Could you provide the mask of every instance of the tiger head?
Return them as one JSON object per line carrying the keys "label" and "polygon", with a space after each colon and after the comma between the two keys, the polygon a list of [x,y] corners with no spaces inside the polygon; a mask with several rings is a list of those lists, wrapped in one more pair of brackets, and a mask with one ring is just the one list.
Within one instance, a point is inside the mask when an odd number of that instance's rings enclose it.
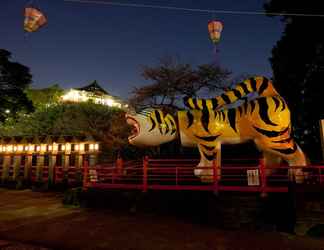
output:
{"label": "tiger head", "polygon": [[127,123],[133,127],[132,131],[132,135],[128,137],[129,143],[136,146],[155,146],[174,140],[177,136],[177,129],[175,121],[173,117],[169,114],[163,114],[162,110],[156,109],[145,109],[140,112],[133,114],[126,114]]}

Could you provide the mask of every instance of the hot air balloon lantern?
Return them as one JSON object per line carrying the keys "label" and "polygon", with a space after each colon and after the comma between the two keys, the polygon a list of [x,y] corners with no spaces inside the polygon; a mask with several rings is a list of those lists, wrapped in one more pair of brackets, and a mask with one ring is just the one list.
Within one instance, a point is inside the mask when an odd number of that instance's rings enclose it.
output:
{"label": "hot air balloon lantern", "polygon": [[223,25],[222,22],[214,20],[210,21],[209,20],[208,27],[209,35],[214,45],[213,54],[214,52],[214,63],[215,65],[219,65],[218,53],[219,51],[217,47],[221,37],[221,33],[223,29]]}
{"label": "hot air balloon lantern", "polygon": [[208,23],[208,29],[210,37],[210,38],[214,44],[216,44],[220,41],[221,33],[223,29],[223,24],[219,21],[217,21],[213,20]]}
{"label": "hot air balloon lantern", "polygon": [[34,32],[36,31],[47,23],[47,19],[43,13],[38,9],[33,7],[27,7],[25,8],[24,17],[25,15],[24,24],[24,30],[27,32]]}

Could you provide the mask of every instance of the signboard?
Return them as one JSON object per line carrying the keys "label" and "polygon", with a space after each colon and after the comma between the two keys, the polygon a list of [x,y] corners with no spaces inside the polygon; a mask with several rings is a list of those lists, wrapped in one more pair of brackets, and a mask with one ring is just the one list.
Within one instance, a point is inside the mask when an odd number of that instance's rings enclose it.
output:
{"label": "signboard", "polygon": [[258,186],[260,185],[259,174],[259,170],[257,169],[253,169],[255,170],[247,170],[247,176],[248,182],[248,186]]}
{"label": "signboard", "polygon": [[320,132],[321,140],[322,150],[323,160],[324,158],[324,119],[320,120]]}

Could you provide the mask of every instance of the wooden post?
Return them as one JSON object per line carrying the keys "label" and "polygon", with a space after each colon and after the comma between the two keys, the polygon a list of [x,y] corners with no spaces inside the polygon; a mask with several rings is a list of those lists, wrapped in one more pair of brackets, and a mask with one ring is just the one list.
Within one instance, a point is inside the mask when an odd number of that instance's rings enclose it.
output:
{"label": "wooden post", "polygon": [[84,160],[83,175],[83,190],[86,191],[88,187],[88,170],[89,172],[88,168],[89,170],[88,161],[86,160]]}
{"label": "wooden post", "polygon": [[3,156],[3,162],[2,175],[1,177],[3,183],[5,181],[8,180],[9,174],[9,170],[11,159],[11,155],[6,154],[6,155]]}
{"label": "wooden post", "polygon": [[264,159],[263,158],[259,160],[259,167],[260,175],[261,191],[261,197],[263,198],[267,196],[267,193],[265,191],[267,179],[265,165]]}
{"label": "wooden post", "polygon": [[22,156],[20,155],[15,155],[14,157],[13,176],[13,180],[17,181],[17,180],[19,176],[21,164],[21,160]]}
{"label": "wooden post", "polygon": [[218,170],[219,172],[219,167],[217,163],[217,160],[214,159],[213,162],[213,175],[214,189],[214,193],[217,194],[218,194],[219,189],[219,185],[218,180],[219,182],[219,177]]}
{"label": "wooden post", "polygon": [[117,173],[118,175],[122,175],[123,173],[123,166],[124,168],[123,163],[123,159],[119,156],[118,155],[116,162]]}
{"label": "wooden post", "polygon": [[26,156],[25,164],[24,173],[24,179],[27,181],[31,181],[31,176],[32,160],[32,154],[30,153],[29,152]]}
{"label": "wooden post", "polygon": [[43,180],[43,173],[44,161],[45,157],[44,159],[44,154],[42,153],[38,155],[37,154],[37,159],[36,174],[36,178],[37,182],[42,182]]}
{"label": "wooden post", "polygon": [[324,119],[323,119],[319,121],[320,125],[319,123],[320,127],[320,134],[322,149],[322,156],[324,161]]}
{"label": "wooden post", "polygon": [[143,160],[143,192],[147,192],[148,186],[147,178],[148,164],[149,157],[147,156],[145,156]]}
{"label": "wooden post", "polygon": [[89,156],[89,166],[91,167],[96,165],[97,159],[97,155],[94,153],[90,153]]}
{"label": "wooden post", "polygon": [[63,156],[63,168],[64,172],[67,172],[69,167],[69,159],[70,155],[66,153],[65,153],[61,156]]}
{"label": "wooden post", "polygon": [[55,182],[55,172],[56,158],[56,154],[51,154],[50,156],[49,154],[49,158],[48,175],[48,182],[52,184],[56,183]]}
{"label": "wooden post", "polygon": [[319,184],[321,185],[323,181],[322,178],[322,174],[321,167],[318,167],[319,175]]}

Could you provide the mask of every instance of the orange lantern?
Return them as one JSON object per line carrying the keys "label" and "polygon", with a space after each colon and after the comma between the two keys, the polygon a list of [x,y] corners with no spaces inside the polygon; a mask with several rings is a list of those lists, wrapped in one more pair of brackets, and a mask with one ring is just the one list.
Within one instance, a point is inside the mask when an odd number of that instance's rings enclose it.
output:
{"label": "orange lantern", "polygon": [[34,32],[47,23],[47,19],[41,11],[33,7],[26,7],[25,10],[24,17],[25,15],[24,24],[24,30],[27,32]]}
{"label": "orange lantern", "polygon": [[223,24],[221,22],[213,20],[208,23],[208,28],[209,34],[211,39],[214,44],[218,43],[220,39],[222,30],[223,30]]}

